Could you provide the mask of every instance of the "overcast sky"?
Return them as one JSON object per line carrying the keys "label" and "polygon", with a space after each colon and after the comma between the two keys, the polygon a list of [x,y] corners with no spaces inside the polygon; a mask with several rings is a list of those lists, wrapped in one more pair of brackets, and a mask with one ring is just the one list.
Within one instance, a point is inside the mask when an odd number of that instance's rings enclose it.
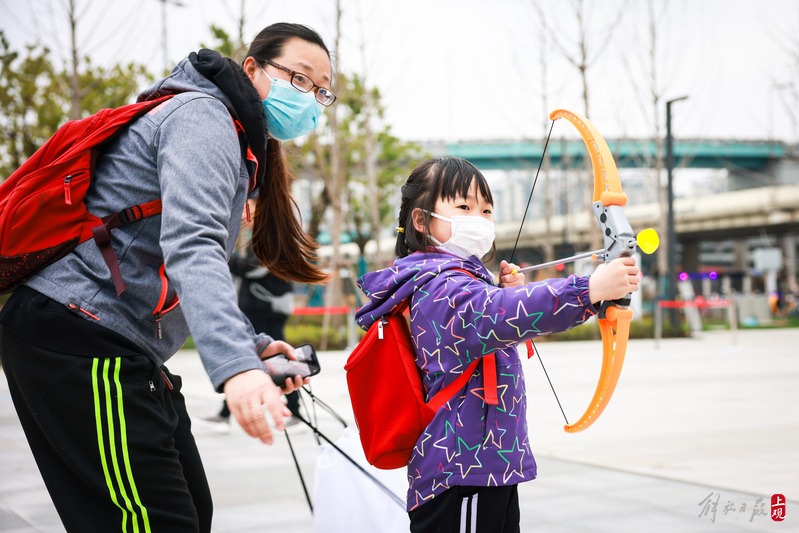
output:
{"label": "overcast sky", "polygon": [[[548,113],[559,106],[584,113],[580,75],[551,40],[546,42],[544,77],[541,50],[545,31],[532,0],[342,0],[343,15],[339,68],[366,74],[368,82],[382,89],[387,121],[397,136],[409,140],[541,139]],[[690,98],[673,106],[673,132],[678,137],[798,140],[796,122],[786,110],[799,108],[799,99],[786,108],[799,78],[799,2],[793,0],[654,0],[657,17],[657,85],[663,99],[659,119],[664,122],[665,100],[686,95]],[[643,95],[651,90],[648,67],[649,39],[648,0],[585,0],[588,46],[593,62],[588,71],[590,100],[589,117],[606,137],[653,135],[654,111]],[[315,28],[332,48],[335,34],[334,0],[180,0],[183,6],[167,5],[168,52],[170,64],[211,41],[209,28],[212,22],[234,33],[243,2],[246,11],[245,39],[251,39],[262,27],[277,21],[303,22]],[[145,64],[155,72],[163,68],[161,0],[75,0],[80,13],[78,29],[79,46],[97,62],[104,65],[133,60]],[[0,0],[0,27],[15,48],[37,39],[58,51],[58,58],[67,59],[66,0]],[[538,0],[561,46],[574,56],[579,33],[572,0]],[[618,23],[614,25],[621,4],[625,6]],[[609,45],[599,50],[608,37]]]}

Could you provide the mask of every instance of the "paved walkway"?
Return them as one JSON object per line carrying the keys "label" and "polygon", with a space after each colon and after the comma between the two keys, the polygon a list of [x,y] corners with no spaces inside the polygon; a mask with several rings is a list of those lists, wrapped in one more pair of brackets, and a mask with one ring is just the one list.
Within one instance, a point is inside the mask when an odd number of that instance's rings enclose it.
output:
{"label": "paved walkway", "polygon": [[[619,386],[602,418],[585,432],[573,435],[562,432],[563,419],[537,360],[526,362],[532,446],[539,465],[539,479],[520,486],[523,531],[570,532],[799,532],[799,329],[740,331],[735,346],[726,332],[705,333],[701,338],[664,340],[657,352],[651,340],[631,341]],[[216,412],[222,398],[214,393],[194,351],[177,354],[167,366],[184,377],[184,390],[215,499],[214,533],[311,532],[315,529],[286,439],[280,436],[271,448],[249,438],[235,425],[224,431],[199,423],[198,418]],[[63,532],[14,414],[5,379],[0,381],[0,531],[10,533]],[[538,347],[570,421],[581,415],[595,388],[601,359],[601,345],[595,342],[539,343]],[[346,352],[324,352],[320,357],[324,372],[313,381],[314,392],[348,420],[352,420],[342,367]],[[295,426],[287,430],[312,493],[318,451],[316,440],[308,428]],[[784,523],[770,519],[771,494],[783,494],[789,499]],[[333,439],[340,435],[342,425],[319,410],[319,428]],[[328,523],[315,531],[340,531]]]}

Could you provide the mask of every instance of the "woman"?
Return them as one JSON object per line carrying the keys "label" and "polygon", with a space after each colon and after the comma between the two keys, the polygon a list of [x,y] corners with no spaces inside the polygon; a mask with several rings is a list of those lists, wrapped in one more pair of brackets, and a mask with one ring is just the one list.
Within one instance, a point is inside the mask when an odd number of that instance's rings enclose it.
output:
{"label": "woman", "polygon": [[316,128],[322,108],[336,98],[329,89],[332,75],[329,52],[318,34],[305,26],[280,23],[266,28],[254,40],[242,67],[212,51],[202,50],[181,61],[169,75],[141,94],[139,100],[175,94],[135,122],[96,159],[94,180],[85,201],[90,212],[101,216],[160,198],[163,212],[113,230],[112,242],[127,289],[119,297],[98,247],[90,240],[30,279],[13,294],[0,315],[0,354],[17,412],[52,499],[68,531],[210,531],[212,511],[210,493],[180,390],[180,378],[169,373],[164,364],[191,334],[214,388],[226,394],[232,413],[248,434],[270,444],[273,438],[264,414],[264,405],[280,431],[288,414],[280,395],[300,388],[302,379],[287,380],[282,392],[264,371],[260,358],[284,352],[293,357],[292,347],[255,331],[239,309],[227,262],[234,247],[246,198],[258,196],[252,244],[257,257],[274,273],[288,280],[317,284],[326,278],[312,262],[315,247],[298,222],[279,142],[300,136]]}

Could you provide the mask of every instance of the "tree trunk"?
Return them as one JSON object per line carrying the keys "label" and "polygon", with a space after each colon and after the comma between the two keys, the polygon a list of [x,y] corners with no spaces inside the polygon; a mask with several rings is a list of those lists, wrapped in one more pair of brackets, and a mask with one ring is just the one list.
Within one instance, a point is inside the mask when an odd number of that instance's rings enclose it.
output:
{"label": "tree trunk", "polygon": [[[551,173],[550,175],[551,163],[550,151],[545,148],[542,162],[544,174],[544,187],[545,207],[544,211],[545,229],[543,252],[544,262],[549,262],[554,260],[554,242],[551,227],[551,220],[553,215],[552,200]],[[549,106],[547,92],[547,63],[546,36],[545,32],[541,32],[541,48],[540,57],[542,104],[545,111],[543,122],[544,146],[548,145],[551,129],[551,122],[548,115]]]}
{"label": "tree trunk", "polygon": [[[325,304],[327,308],[340,305],[342,300],[341,280],[338,276],[341,264],[341,229],[343,225],[342,199],[343,195],[343,185],[345,178],[343,169],[341,149],[342,139],[338,127],[338,100],[329,107],[328,115],[331,132],[333,137],[330,158],[330,173],[328,187],[332,217],[330,228],[330,233],[332,253],[329,268],[333,274],[325,292]],[[334,48],[336,55],[340,49],[341,23],[342,13],[340,0],[336,0],[336,30]],[[320,350],[327,350],[327,340],[332,316],[326,312],[323,319],[322,334]]]}
{"label": "tree trunk", "polygon": [[382,256],[380,244],[380,213],[379,209],[380,205],[379,198],[380,194],[377,181],[377,169],[375,152],[376,144],[376,135],[373,129],[372,120],[372,109],[373,103],[370,98],[365,111],[366,115],[365,120],[365,167],[368,187],[373,200],[370,204],[370,214],[371,236],[374,240],[376,246],[375,257],[378,262],[382,262]]}
{"label": "tree trunk", "polygon": [[71,36],[71,62],[70,93],[71,107],[70,116],[71,120],[77,120],[81,118],[81,99],[80,82],[78,72],[78,55],[76,30],[77,24],[75,0],[69,0],[69,10],[68,12]]}

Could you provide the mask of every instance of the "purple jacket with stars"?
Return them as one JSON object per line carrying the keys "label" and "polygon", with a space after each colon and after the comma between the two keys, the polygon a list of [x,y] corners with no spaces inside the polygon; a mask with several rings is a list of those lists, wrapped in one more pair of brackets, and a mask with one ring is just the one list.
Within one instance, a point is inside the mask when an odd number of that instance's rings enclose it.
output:
{"label": "purple jacket with stars", "polygon": [[[409,512],[455,485],[482,486],[510,485],[536,478],[536,467],[528,440],[525,383],[516,344],[540,335],[566,330],[583,322],[596,312],[588,297],[588,277],[556,278],[512,288],[494,286],[493,276],[476,257],[463,260],[447,253],[415,253],[395,261],[393,267],[365,274],[358,283],[370,300],[356,315],[359,325],[365,329],[410,296],[411,335],[416,349],[416,361],[429,399],[460,375],[474,359],[496,352],[498,406],[487,405],[483,399],[482,364],[478,366],[465,388],[440,409],[417,443],[408,465],[409,487],[407,505]],[[453,269],[463,269],[473,273],[476,278]]]}

